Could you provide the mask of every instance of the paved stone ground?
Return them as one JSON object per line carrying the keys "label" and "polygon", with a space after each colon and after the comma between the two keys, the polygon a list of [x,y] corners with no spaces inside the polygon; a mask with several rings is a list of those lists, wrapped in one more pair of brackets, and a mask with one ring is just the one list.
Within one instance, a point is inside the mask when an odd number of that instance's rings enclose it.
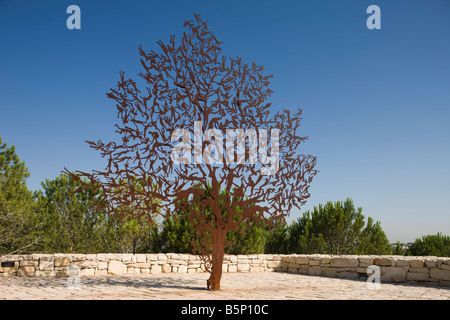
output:
{"label": "paved stone ground", "polygon": [[296,274],[272,272],[263,273],[224,273],[221,284],[222,290],[215,292],[205,290],[208,273],[178,274],[104,276],[80,277],[80,288],[67,287],[67,278],[57,277],[46,278],[22,277],[0,278],[0,299],[7,300],[45,300],[88,300],[105,299],[111,300],[134,299],[149,299],[170,300],[183,299],[187,300],[222,299],[254,300],[267,299],[285,300],[290,299],[298,300],[305,299],[333,300],[337,299],[352,300],[450,300],[450,288],[442,287],[421,285],[382,283],[379,290],[368,290],[366,281],[361,281],[311,276]]}

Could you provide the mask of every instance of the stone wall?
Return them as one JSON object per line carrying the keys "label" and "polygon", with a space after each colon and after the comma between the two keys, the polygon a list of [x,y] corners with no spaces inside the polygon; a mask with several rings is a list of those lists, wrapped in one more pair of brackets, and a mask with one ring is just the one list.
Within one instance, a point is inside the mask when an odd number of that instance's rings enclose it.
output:
{"label": "stone wall", "polygon": [[[445,286],[450,286],[450,258],[426,257],[380,256],[342,256],[320,255],[286,255],[257,254],[253,255],[224,255],[223,272],[260,272],[275,271],[296,273],[314,276],[322,276],[352,279],[367,279],[367,268],[374,265],[380,268],[381,282],[401,282],[431,284]],[[87,276],[134,273],[142,274],[205,272],[203,263],[198,256],[187,254],[166,253],[168,254],[44,254],[18,255],[6,255],[0,257],[0,276],[34,276],[38,277],[55,276],[68,276],[76,269],[80,276]]]}

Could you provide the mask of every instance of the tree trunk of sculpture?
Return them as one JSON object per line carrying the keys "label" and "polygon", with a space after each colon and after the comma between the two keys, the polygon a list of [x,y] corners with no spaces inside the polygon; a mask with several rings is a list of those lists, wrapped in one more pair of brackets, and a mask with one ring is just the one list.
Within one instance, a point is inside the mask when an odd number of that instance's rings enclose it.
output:
{"label": "tree trunk of sculpture", "polygon": [[225,234],[223,230],[215,229],[215,232],[211,258],[212,260],[212,268],[210,277],[208,281],[209,286],[209,290],[213,291],[216,290],[220,290],[220,284],[222,273],[222,267],[224,255],[225,239]]}

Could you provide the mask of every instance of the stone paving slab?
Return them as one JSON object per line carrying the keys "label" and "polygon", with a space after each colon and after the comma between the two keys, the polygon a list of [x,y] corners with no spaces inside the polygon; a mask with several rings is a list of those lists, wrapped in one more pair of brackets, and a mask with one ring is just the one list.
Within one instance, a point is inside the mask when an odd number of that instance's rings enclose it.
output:
{"label": "stone paving slab", "polygon": [[342,300],[450,300],[450,288],[425,285],[382,283],[380,289],[368,289],[366,281],[322,277],[276,272],[265,272],[261,273],[229,273],[223,274],[221,284],[222,290],[214,292],[205,290],[208,274],[204,273],[180,274],[150,274],[94,276],[81,276],[78,289],[75,281],[68,286],[68,277],[50,277],[46,278],[28,277],[22,277],[0,278],[0,300],[122,300],[126,299],[139,300],[175,300],[179,299],[190,300],[243,300],[247,299],[254,300]]}

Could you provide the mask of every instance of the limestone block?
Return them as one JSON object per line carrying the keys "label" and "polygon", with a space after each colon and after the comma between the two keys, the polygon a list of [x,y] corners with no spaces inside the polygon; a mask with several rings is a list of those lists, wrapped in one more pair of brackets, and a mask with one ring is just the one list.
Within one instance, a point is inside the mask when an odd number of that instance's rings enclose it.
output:
{"label": "limestone block", "polygon": [[[51,261],[55,260],[54,259],[54,256],[50,254],[33,254],[32,256],[33,260]],[[84,255],[82,255],[83,257],[84,259]]]}
{"label": "limestone block", "polygon": [[39,261],[33,260],[23,260],[19,262],[15,262],[15,267],[12,268],[14,268],[20,265],[20,267],[30,266],[34,267],[38,267],[39,263]]}
{"label": "limestone block", "polygon": [[298,269],[297,268],[297,273],[300,274],[302,274],[307,275],[308,273],[309,266],[302,265],[302,267]]}
{"label": "limestone block", "polygon": [[312,266],[308,268],[308,275],[317,276],[321,276],[322,274],[322,268],[318,266]]}
{"label": "limestone block", "polygon": [[406,280],[411,281],[429,281],[429,274],[427,273],[416,273],[408,272],[406,275]]}
{"label": "limestone block", "polygon": [[45,277],[56,276],[57,274],[57,272],[55,271],[50,271],[36,270],[33,275],[33,276],[38,277]]}
{"label": "limestone block", "polygon": [[168,273],[172,272],[171,266],[170,265],[165,263],[165,264],[162,265],[162,272],[164,273]]}
{"label": "limestone block", "polygon": [[178,273],[187,273],[187,266],[183,265],[180,265],[178,269]]}
{"label": "limestone block", "polygon": [[359,263],[358,259],[354,257],[350,257],[349,259],[348,257],[348,265],[351,267],[356,267],[360,264]]}
{"label": "limestone block", "polygon": [[22,267],[18,269],[17,274],[19,276],[33,276],[35,272],[35,268],[33,267]]}
{"label": "limestone block", "polygon": [[383,266],[379,269],[381,269],[381,281],[392,282],[402,282],[406,280],[406,272],[404,268],[402,267],[385,267]]}
{"label": "limestone block", "polygon": [[252,260],[250,259],[238,259],[238,263],[244,264],[248,264],[252,263]]}
{"label": "limestone block", "polygon": [[65,266],[63,267],[69,266],[69,262],[70,262],[68,257],[55,257],[54,262],[54,266],[56,267]]}
{"label": "limestone block", "polygon": [[409,259],[401,258],[397,259],[395,259],[395,266],[403,267],[407,267],[411,264],[410,263]]}
{"label": "limestone block", "polygon": [[356,272],[360,274],[364,274],[367,275],[367,269],[369,268],[365,267],[357,267],[356,270]]}
{"label": "limestone block", "polygon": [[139,263],[145,263],[147,259],[146,260],[146,255],[144,254],[135,254],[134,257],[136,261],[134,262]]}
{"label": "limestone block", "polygon": [[449,270],[450,270],[450,265],[444,264],[443,263],[440,267],[440,269]]}
{"label": "limestone block", "polygon": [[172,260],[180,259],[180,255],[176,253],[168,253],[166,254],[168,258],[169,259],[174,259]]}
{"label": "limestone block", "polygon": [[[23,256],[9,255],[2,255],[4,256],[0,256],[0,261],[2,262],[15,261],[19,261],[24,260],[24,258]],[[26,259],[29,260],[38,260],[38,257],[37,259],[33,259],[33,255],[30,256]]]}
{"label": "limestone block", "polygon": [[254,273],[259,272],[264,272],[264,267],[253,266],[251,267],[250,268],[250,272]]}
{"label": "limestone block", "polygon": [[141,273],[141,269],[139,268],[132,267],[128,267],[127,269],[127,273],[130,274],[139,274]]}
{"label": "limestone block", "polygon": [[298,272],[298,268],[294,268],[290,267],[287,269],[288,273],[297,273]]}
{"label": "limestone block", "polygon": [[390,266],[391,264],[391,259],[388,257],[375,257],[374,260],[374,264],[378,266]]}
{"label": "limestone block", "polygon": [[71,255],[72,257],[72,261],[82,261],[86,260],[86,255],[84,254],[73,254]]}
{"label": "limestone block", "polygon": [[189,261],[190,259],[190,255],[186,254],[180,254],[179,257],[179,259],[185,261]]}
{"label": "limestone block", "polygon": [[150,272],[152,274],[158,274],[162,272],[162,266],[154,264],[155,265],[151,265]]}
{"label": "limestone block", "polygon": [[450,280],[450,270],[446,270],[434,268],[433,268],[431,269],[430,270],[430,277],[435,279],[444,280]]}
{"label": "limestone block", "polygon": [[97,263],[96,261],[86,260],[84,261],[77,261],[72,264],[72,265],[80,267],[82,269],[88,268],[86,269],[93,268],[93,269],[97,268]]}
{"label": "limestone block", "polygon": [[307,258],[309,257],[299,256],[295,258],[295,263],[299,265],[305,265],[309,264],[309,258]]}
{"label": "limestone block", "polygon": [[121,257],[121,261],[125,263],[128,263],[126,262],[131,263],[132,261],[132,254],[121,254],[120,257]]}
{"label": "limestone block", "polygon": [[121,261],[113,260],[108,262],[108,274],[119,275],[124,274],[127,272],[127,268],[125,264],[124,265]]}
{"label": "limestone block", "polygon": [[117,260],[121,260],[120,254],[105,254],[104,258],[105,258],[106,261]]}
{"label": "limestone block", "polygon": [[329,257],[322,257],[321,261],[320,259],[320,264],[330,264],[331,258]]}
{"label": "limestone block", "polygon": [[425,262],[426,267],[428,267],[432,268],[437,266],[437,261],[433,259],[427,259]]}
{"label": "limestone block", "polygon": [[438,257],[436,261],[437,263],[437,267],[440,268],[442,264],[445,264],[445,262],[444,258],[439,257],[439,259]]}
{"label": "limestone block", "polygon": [[274,255],[272,260],[275,261],[282,261],[282,256],[278,255]]}
{"label": "limestone block", "polygon": [[320,260],[315,260],[311,259],[310,261],[309,259],[309,265],[314,266],[319,266],[320,264]]}
{"label": "limestone block", "polygon": [[81,269],[80,274],[80,276],[94,276],[95,274],[95,270],[97,269],[89,268],[84,268],[86,269]]}
{"label": "limestone block", "polygon": [[168,259],[166,263],[173,265],[188,265],[188,261],[177,259],[170,259],[172,258]]}
{"label": "limestone block", "polygon": [[158,260],[158,255],[156,254],[146,254],[146,258],[147,262],[154,261]]}
{"label": "limestone block", "polygon": [[411,267],[408,269],[408,273],[422,273],[429,274],[429,269],[425,267]]}
{"label": "limestone block", "polygon": [[229,265],[228,268],[228,272],[237,272],[238,270],[237,265],[231,264],[233,265]]}
{"label": "limestone block", "polygon": [[54,269],[54,260],[52,259],[44,259],[40,258],[39,261],[39,270],[48,271],[50,271]]}
{"label": "limestone block", "polygon": [[106,256],[106,254],[102,253],[104,254],[97,254],[96,257],[96,259],[94,260],[99,261],[107,261]]}
{"label": "limestone block", "polygon": [[156,260],[165,261],[168,259],[166,255],[167,254],[157,254],[158,259]]}
{"label": "limestone block", "polygon": [[98,260],[96,260],[97,258],[97,254],[86,254],[85,256],[85,260],[96,261]]}
{"label": "limestone block", "polygon": [[96,269],[95,272],[95,276],[103,276],[108,274],[106,269],[101,269],[103,270]]}
{"label": "limestone block", "polygon": [[414,259],[410,260],[410,266],[416,268],[420,268],[424,267],[425,261],[424,259]]}
{"label": "limestone block", "polygon": [[57,276],[63,276],[61,277],[70,276],[67,271],[68,269],[68,267],[61,266],[59,267],[55,267],[54,270],[55,271]]}
{"label": "limestone block", "polygon": [[150,268],[150,265],[152,265],[148,262],[137,262],[135,263],[127,264],[127,267],[130,268]]}
{"label": "limestone block", "polygon": [[348,258],[340,257],[333,257],[330,259],[330,263],[331,267],[348,267],[349,265],[349,260]]}
{"label": "limestone block", "polygon": [[107,261],[101,261],[97,262],[97,267],[100,271],[101,270],[107,269],[108,263]]}
{"label": "limestone block", "polygon": [[276,268],[281,267],[281,261],[268,261],[267,263],[267,267],[270,268]]}
{"label": "limestone block", "polygon": [[0,273],[0,277],[7,277],[16,276],[17,273],[15,271],[13,272],[2,272]]}
{"label": "limestone block", "polygon": [[238,272],[244,272],[249,271],[250,267],[251,266],[247,263],[242,263],[238,262],[237,267]]}
{"label": "limestone block", "polygon": [[361,265],[362,264],[369,266],[367,265],[373,265],[374,263],[374,258],[372,257],[359,257],[358,259]]}
{"label": "limestone block", "polygon": [[329,267],[324,267],[323,269],[322,267],[323,276],[331,277],[335,277],[337,273],[337,268]]}

